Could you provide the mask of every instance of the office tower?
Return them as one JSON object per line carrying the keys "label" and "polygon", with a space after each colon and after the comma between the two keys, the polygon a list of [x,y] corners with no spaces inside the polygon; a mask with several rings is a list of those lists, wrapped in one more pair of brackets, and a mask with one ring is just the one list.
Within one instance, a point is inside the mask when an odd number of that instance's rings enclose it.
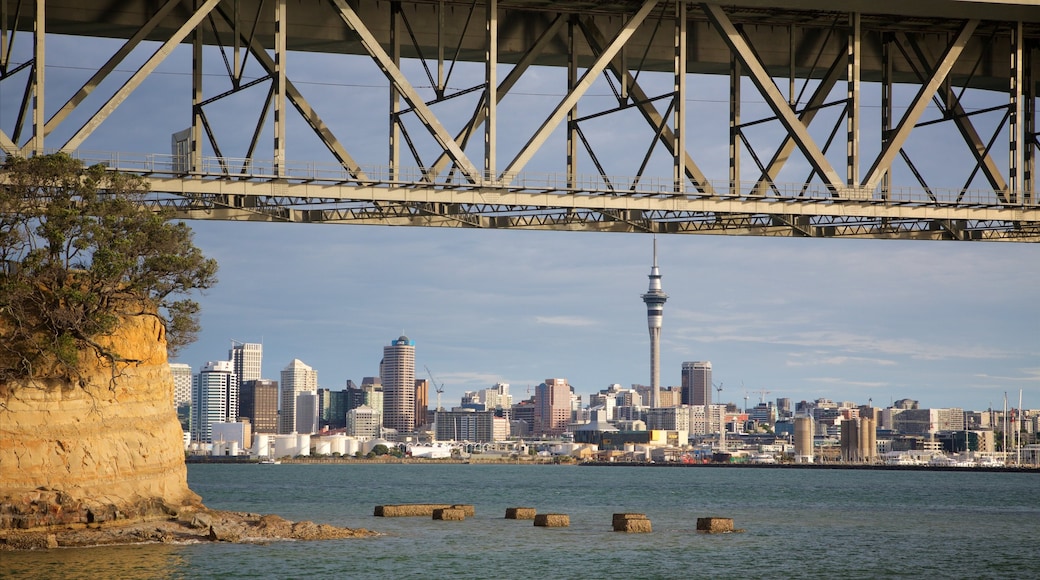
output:
{"label": "office tower", "polygon": [[710,405],[712,401],[712,366],[710,361],[682,362],[682,404],[691,405]]}
{"label": "office tower", "polygon": [[357,437],[378,437],[380,434],[380,429],[382,421],[382,414],[378,411],[366,405],[362,405],[347,411],[345,418],[346,425],[345,430],[347,435]]}
{"label": "office tower", "polygon": [[183,363],[168,363],[173,377],[174,387],[174,407],[191,402],[191,395],[193,378],[191,366]]}
{"label": "office tower", "polygon": [[295,431],[300,434],[314,434],[318,432],[318,421],[319,405],[317,392],[308,390],[297,393],[295,404]]}
{"label": "office tower", "polygon": [[413,430],[417,429],[425,423],[428,410],[429,382],[425,379],[415,379],[415,413]]}
{"label": "office tower", "polygon": [[659,358],[660,342],[660,336],[663,319],[663,307],[668,297],[663,291],[661,285],[661,275],[657,266],[656,236],[653,245],[653,263],[649,279],[649,288],[647,293],[642,295],[642,299],[646,305],[647,311],[648,326],[650,338],[650,377],[651,399],[650,406],[654,408],[660,406],[659,380],[660,372]]}
{"label": "office tower", "polygon": [[384,414],[384,392],[380,377],[363,377],[361,388],[364,393],[363,404],[379,412],[381,416]]}
{"label": "office tower", "polygon": [[415,397],[415,342],[403,335],[384,348],[380,371],[380,376],[383,388],[383,427],[395,430],[399,433],[408,433],[414,431],[416,406]]}
{"label": "office tower", "polygon": [[278,432],[278,382],[266,379],[257,379],[243,382],[240,387],[239,403],[239,416],[249,418],[255,433],[274,434]]}
{"label": "office tower", "polygon": [[233,370],[232,361],[210,361],[194,378],[192,388],[191,423],[191,440],[201,442],[212,442],[212,424],[219,422],[237,422],[239,386],[238,379]]}
{"label": "office tower", "polygon": [[363,404],[363,399],[351,407],[349,402],[351,393],[349,390],[333,391],[326,389],[318,389],[319,407],[319,429],[326,427],[332,430],[337,430],[345,428],[345,414],[350,408],[354,408]]}
{"label": "office tower", "polygon": [[262,344],[252,343],[244,343],[232,340],[232,347],[229,351],[229,360],[233,362],[235,372],[241,383],[262,378]]}
{"label": "office tower", "polygon": [[560,435],[567,430],[571,412],[571,390],[565,379],[559,378],[555,379],[548,379],[536,387],[534,422],[536,435],[546,435],[555,436]]}
{"label": "office tower", "polygon": [[279,433],[288,434],[296,432],[296,399],[299,393],[307,391],[316,391],[318,387],[317,372],[298,359],[295,359],[281,371],[281,412],[279,418]]}

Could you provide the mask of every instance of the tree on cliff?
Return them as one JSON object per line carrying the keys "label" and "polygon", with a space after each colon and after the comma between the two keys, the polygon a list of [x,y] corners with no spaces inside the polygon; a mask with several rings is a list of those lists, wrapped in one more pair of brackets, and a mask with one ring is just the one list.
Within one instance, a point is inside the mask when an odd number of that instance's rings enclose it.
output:
{"label": "tree on cliff", "polygon": [[62,153],[30,158],[8,158],[0,168],[0,376],[0,381],[37,376],[44,368],[75,377],[81,353],[91,352],[112,362],[126,361],[119,353],[107,350],[95,340],[112,332],[121,317],[144,314],[158,316],[165,328],[167,346],[173,352],[197,338],[199,305],[187,297],[193,290],[210,288],[216,281],[217,264],[193,245],[191,228],[141,204],[147,194],[147,182],[137,176],[111,171],[100,165],[84,168],[80,162]]}

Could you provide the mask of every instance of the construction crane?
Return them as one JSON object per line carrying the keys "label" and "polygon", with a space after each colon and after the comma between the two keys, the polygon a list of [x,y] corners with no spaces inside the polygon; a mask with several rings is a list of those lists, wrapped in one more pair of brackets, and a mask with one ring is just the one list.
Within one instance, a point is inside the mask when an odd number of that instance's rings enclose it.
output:
{"label": "construction crane", "polygon": [[773,391],[765,390],[756,390],[758,391],[753,391],[760,394],[760,404],[764,404],[765,403],[764,399],[766,394],[767,395],[769,394]]}
{"label": "construction crane", "polygon": [[441,396],[444,390],[442,384],[438,384],[428,366],[423,365],[428,374],[435,389],[437,397],[437,411],[443,411],[441,403]]}

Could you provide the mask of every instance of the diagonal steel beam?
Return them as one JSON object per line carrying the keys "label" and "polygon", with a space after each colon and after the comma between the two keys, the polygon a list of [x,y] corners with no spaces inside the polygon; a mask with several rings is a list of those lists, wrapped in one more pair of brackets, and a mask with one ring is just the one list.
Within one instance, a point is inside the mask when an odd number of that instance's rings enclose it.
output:
{"label": "diagonal steel beam", "polygon": [[20,150],[10,137],[0,128],[0,150],[9,155],[16,155]]}
{"label": "diagonal steel beam", "polygon": [[[844,71],[842,65],[845,59],[845,55],[839,53],[812,95],[798,118],[807,127],[811,124],[825,103],[827,98]],[[767,166],[764,174],[756,183],[751,191],[763,194],[767,181],[775,181],[796,146],[794,139],[789,134],[784,136],[782,143],[774,153]]]}
{"label": "diagonal steel beam", "polygon": [[979,21],[970,20],[966,22],[940,59],[929,81],[922,86],[869,171],[863,183],[864,188],[868,190],[875,189],[882,177],[891,167],[893,161],[907,139],[914,126],[927,107],[931,98],[939,88],[962,53],[965,46],[978,25]]}
{"label": "diagonal steel beam", "polygon": [[788,101],[782,94],[757,56],[726,14],[720,5],[706,3],[701,5],[704,12],[719,33],[722,39],[738,57],[769,106],[787,130],[809,162],[824,182],[833,191],[845,188],[844,181],[836,172],[812,138],[804,124],[798,119]]}
{"label": "diagonal steel beam", "polygon": [[[971,120],[957,96],[952,96],[946,104],[948,113],[967,144],[990,184],[1003,203],[1005,199],[1004,192],[1007,188],[1002,171],[989,153],[988,148],[977,132]],[[920,61],[925,70],[931,69],[934,58],[929,57],[919,43],[913,42],[904,32],[899,32],[894,35],[900,43],[911,47],[914,54]],[[926,80],[917,67],[913,67],[922,81]]]}
{"label": "diagonal steel beam", "polygon": [[[529,68],[556,37],[565,20],[561,15],[557,15],[516,64],[512,68],[494,92],[496,97],[499,102],[503,99]],[[455,137],[455,142],[462,146],[466,140],[486,119],[486,110],[480,102],[476,113],[467,125]],[[439,175],[446,167],[450,161],[449,155],[445,152],[440,155],[431,167],[431,175]]]}
{"label": "diagonal steel beam", "polygon": [[544,143],[550,134],[555,129],[591,86],[596,78],[611,62],[650,12],[657,4],[659,0],[646,0],[640,8],[624,26],[607,48],[585,72],[576,85],[558,105],[525,145],[506,169],[503,175],[515,175],[522,170]]}
{"label": "diagonal steel beam", "polygon": [[[315,133],[342,166],[356,178],[360,181],[368,181],[369,179],[320,117],[291,81],[286,77],[284,90],[286,97],[293,105]],[[248,43],[249,50],[268,75],[275,75],[275,61],[266,51],[260,41],[251,37],[240,36]],[[218,11],[226,22],[231,25],[234,21],[219,7]]]}
{"label": "diagonal steel beam", "polygon": [[220,0],[206,0],[173,34],[114,94],[61,148],[64,153],[77,149],[82,143],[143,81],[187,36],[216,6]]}
{"label": "diagonal steel beam", "polygon": [[104,80],[155,28],[176,6],[180,4],[180,0],[167,0],[151,18],[133,34],[107,62],[88,80],[84,84],[45,124],[45,134],[49,134],[93,92]]}
{"label": "diagonal steel beam", "polygon": [[471,181],[477,182],[482,173],[473,164],[429,108],[392,59],[380,45],[375,37],[368,29],[358,14],[343,0],[331,0],[345,24],[359,36],[362,45],[379,67],[390,82],[394,84],[405,99],[414,110],[417,117],[427,128],[433,137]]}

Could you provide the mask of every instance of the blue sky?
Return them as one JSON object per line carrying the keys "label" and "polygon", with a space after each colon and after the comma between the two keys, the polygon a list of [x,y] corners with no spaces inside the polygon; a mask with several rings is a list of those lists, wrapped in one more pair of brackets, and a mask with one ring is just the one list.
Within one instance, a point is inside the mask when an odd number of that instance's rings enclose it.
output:
{"label": "blue sky", "polygon": [[[295,357],[318,369],[321,387],[335,389],[377,373],[383,345],[403,333],[416,341],[417,376],[425,378],[425,365],[445,387],[444,403],[456,402],[462,393],[507,381],[517,399],[546,378],[565,377],[585,396],[610,384],[649,383],[647,318],[639,295],[646,290],[653,243],[650,235],[527,231],[485,231],[363,226],[233,223],[192,221],[198,246],[221,263],[220,285],[201,296],[203,333],[176,360],[196,367],[226,357],[231,340],[265,343],[264,374],[273,379]],[[1014,401],[1022,388],[1026,407],[1040,407],[1040,247],[1032,244],[828,240],[672,235],[657,239],[664,289],[668,294],[662,336],[662,384],[678,385],[682,361],[711,360],[724,401],[825,398],[880,404],[909,397],[928,407],[1001,408],[1005,390]],[[384,164],[386,83],[367,60],[290,54],[290,76],[359,163]],[[139,153],[169,153],[169,136],[190,124],[190,52],[181,47],[88,139],[82,149]],[[723,79],[698,77],[690,86],[690,152],[710,178],[726,178],[726,88]],[[560,70],[534,69],[501,104],[500,170],[563,94]],[[54,112],[119,44],[49,36],[47,110]],[[632,112],[588,123],[584,128],[613,175],[633,175],[653,135],[641,118]],[[964,144],[928,127],[905,146],[933,186],[960,187],[971,167]],[[251,119],[266,93],[266,83],[207,110],[226,155],[241,155],[252,129]],[[138,50],[46,143],[58,148],[155,47]],[[332,159],[290,111],[289,160],[328,162]],[[558,131],[529,167],[530,171],[561,171],[563,135]],[[13,79],[0,85],[0,123],[9,134],[22,89]],[[474,103],[463,98],[435,110],[452,132]],[[206,96],[226,90],[219,57],[209,53]],[[581,105],[583,113],[610,106],[609,90],[600,80]],[[670,89],[671,76],[640,75],[651,95]],[[744,92],[746,120],[766,113],[749,86]],[[797,182],[807,175],[806,163],[794,158],[780,180]],[[453,87],[470,86],[483,66],[461,66]],[[670,159],[660,150],[651,159],[650,174],[670,175]],[[775,146],[777,130],[764,125],[749,131],[757,141]],[[812,131],[823,141],[836,113],[829,109]],[[266,129],[257,158],[270,159],[270,128]],[[876,156],[876,139],[864,137],[863,158]],[[863,135],[877,133],[877,118],[863,118]],[[975,121],[983,133],[994,116],[978,115]],[[896,184],[913,185],[905,170],[898,170]],[[431,162],[429,140],[419,137],[419,147]],[[977,108],[993,101],[968,93]],[[829,155],[842,168],[843,146]],[[27,34],[15,46],[25,55]],[[595,172],[586,156],[580,170]],[[912,90],[896,90],[904,101]]]}

